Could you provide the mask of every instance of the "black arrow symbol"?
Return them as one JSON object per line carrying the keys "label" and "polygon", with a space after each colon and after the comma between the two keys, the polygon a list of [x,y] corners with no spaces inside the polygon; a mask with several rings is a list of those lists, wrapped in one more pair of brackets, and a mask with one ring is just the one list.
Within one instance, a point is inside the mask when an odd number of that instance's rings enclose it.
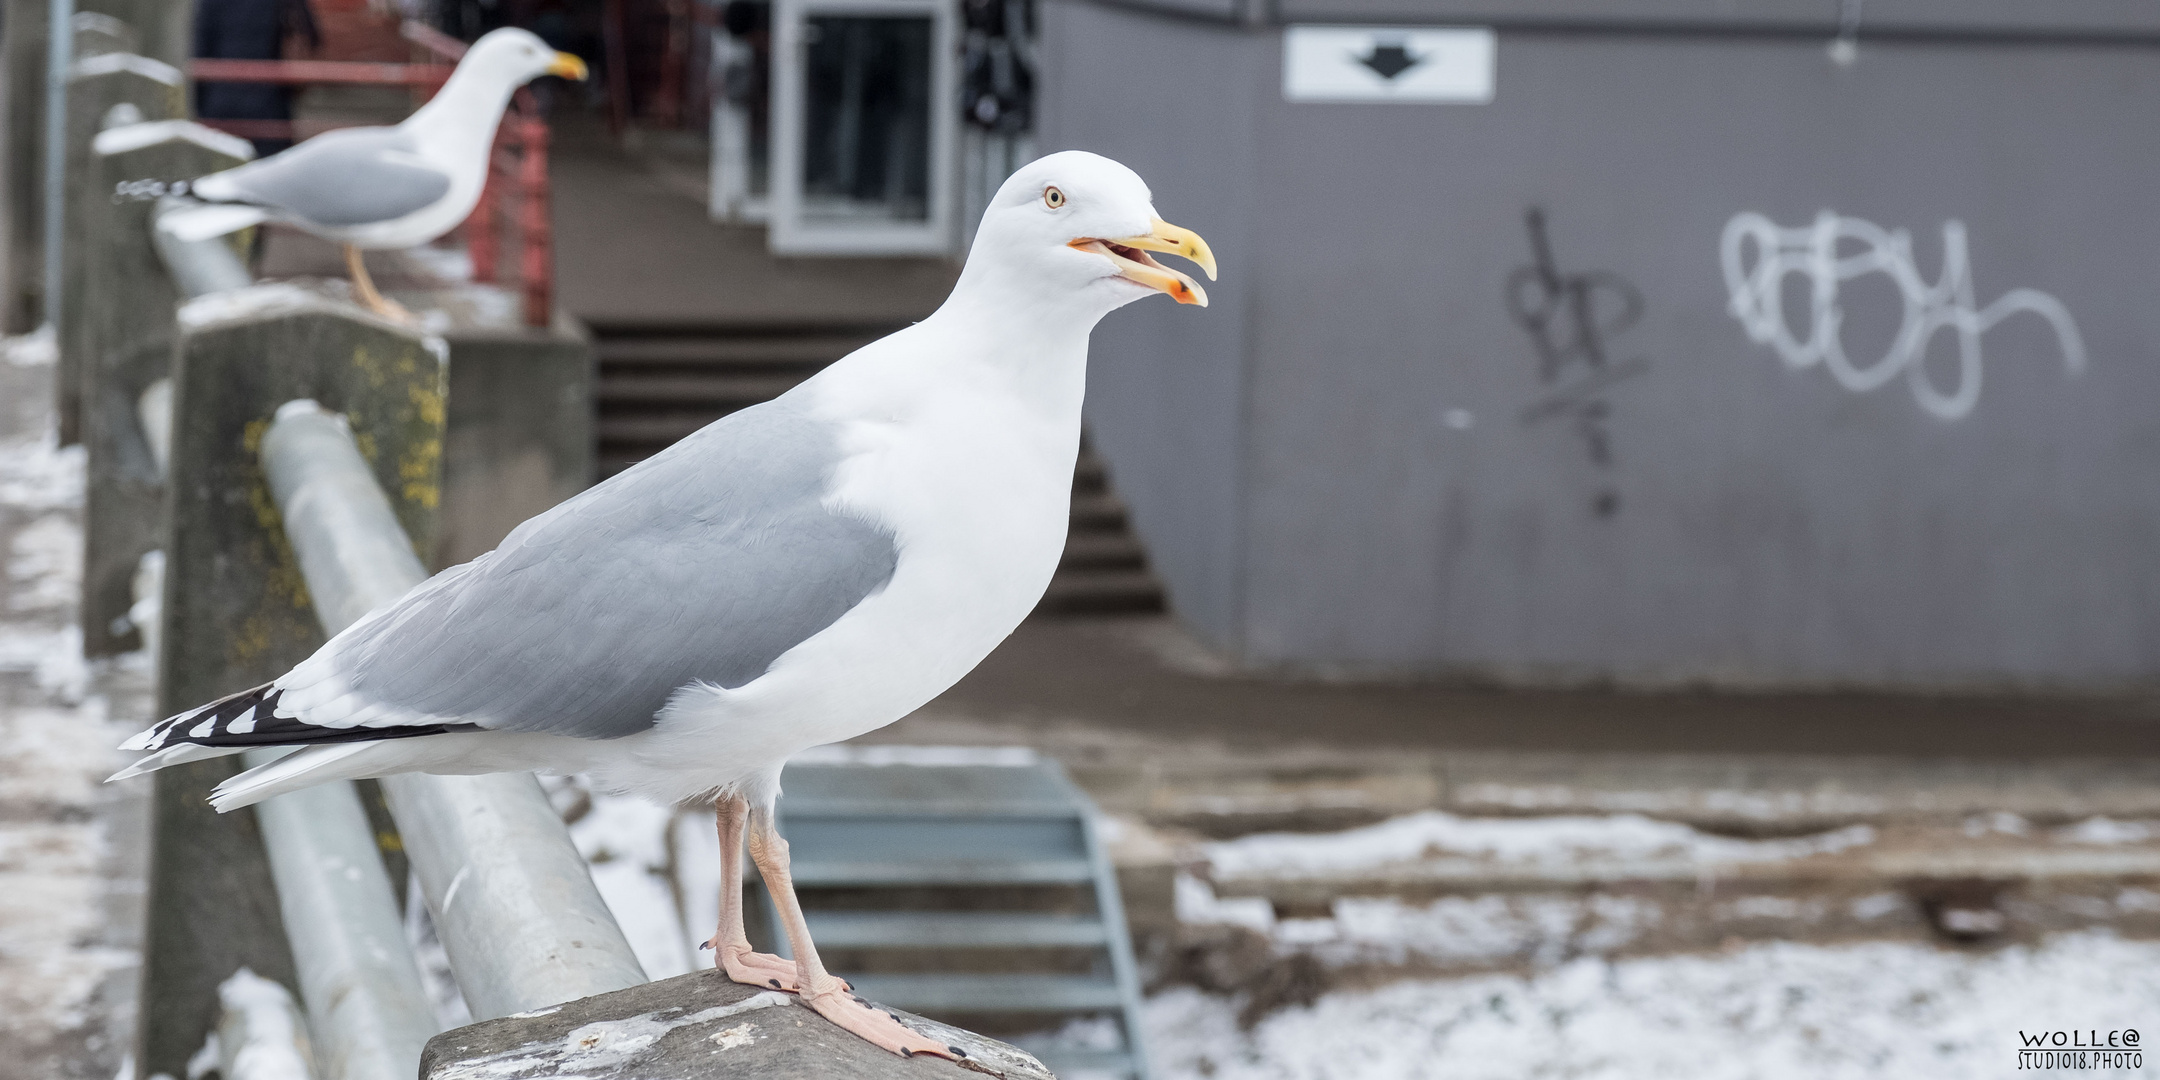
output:
{"label": "black arrow symbol", "polygon": [[1405,71],[1423,62],[1424,57],[1412,56],[1403,42],[1384,43],[1376,42],[1372,44],[1369,55],[1355,58],[1384,79],[1393,80]]}

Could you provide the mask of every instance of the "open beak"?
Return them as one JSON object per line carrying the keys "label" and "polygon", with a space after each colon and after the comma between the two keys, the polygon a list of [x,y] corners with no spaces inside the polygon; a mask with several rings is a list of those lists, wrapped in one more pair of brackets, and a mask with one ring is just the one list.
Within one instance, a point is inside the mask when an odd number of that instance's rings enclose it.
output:
{"label": "open beak", "polygon": [[587,80],[589,73],[586,63],[577,56],[563,52],[557,52],[546,73],[577,81]]}
{"label": "open beak", "polygon": [[1196,263],[1212,281],[1217,277],[1216,261],[1206,242],[1196,233],[1170,224],[1158,218],[1153,220],[1151,231],[1145,235],[1114,239],[1079,238],[1072,241],[1068,246],[1105,255],[1116,265],[1120,276],[1169,295],[1179,303],[1207,307],[1208,299],[1200,285],[1187,275],[1163,266],[1147,253],[1153,251],[1174,254]]}

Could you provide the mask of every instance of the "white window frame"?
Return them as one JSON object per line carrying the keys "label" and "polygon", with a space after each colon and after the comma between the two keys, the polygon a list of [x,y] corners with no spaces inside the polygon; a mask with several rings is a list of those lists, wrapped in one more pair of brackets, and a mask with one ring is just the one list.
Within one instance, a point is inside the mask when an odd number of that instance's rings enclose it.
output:
{"label": "white window frame", "polygon": [[[773,79],[770,121],[769,246],[774,253],[797,255],[943,255],[953,251],[957,124],[957,8],[953,0],[775,0],[773,11]],[[811,16],[928,17],[931,21],[931,69],[927,217],[922,222],[827,222],[804,219],[802,194],[804,81],[804,20]]]}

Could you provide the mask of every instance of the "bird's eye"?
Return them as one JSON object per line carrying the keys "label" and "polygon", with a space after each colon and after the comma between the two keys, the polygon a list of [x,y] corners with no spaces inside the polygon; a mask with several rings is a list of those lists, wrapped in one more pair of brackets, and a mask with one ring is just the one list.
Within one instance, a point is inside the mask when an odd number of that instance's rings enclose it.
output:
{"label": "bird's eye", "polygon": [[1050,209],[1058,209],[1065,205],[1066,197],[1058,187],[1050,186],[1044,191],[1043,200]]}

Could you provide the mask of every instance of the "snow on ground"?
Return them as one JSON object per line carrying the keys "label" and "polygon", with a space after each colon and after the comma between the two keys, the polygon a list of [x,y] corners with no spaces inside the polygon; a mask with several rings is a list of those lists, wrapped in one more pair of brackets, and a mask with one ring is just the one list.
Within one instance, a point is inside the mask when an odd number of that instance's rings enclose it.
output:
{"label": "snow on ground", "polygon": [[[1313,1005],[1275,1013],[1248,1032],[1237,1030],[1235,1003],[1181,987],[1158,995],[1147,1006],[1147,1027],[1158,1080],[1851,1080],[1900,1077],[1977,1079],[2017,1074],[2020,1031],[2152,1028],[2160,997],[2160,945],[2090,931],[1984,953],[1906,944],[1810,945],[1771,942],[1713,955],[1576,961],[1534,974],[1399,982],[1372,990],[1329,992]],[[2117,1075],[2160,1075],[2158,1063],[2117,1071]]]}
{"label": "snow on ground", "polygon": [[1591,858],[1628,859],[1679,857],[1702,863],[1770,861],[1830,853],[1873,843],[1876,832],[1864,824],[1793,839],[1747,840],[1709,834],[1680,823],[1657,820],[1636,813],[1508,818],[1476,818],[1429,810],[1398,817],[1368,827],[1329,834],[1264,834],[1204,845],[1203,854],[1215,873],[1228,876],[1339,874],[1440,855],[1470,856],[1510,862],[1569,863]]}
{"label": "snow on ground", "polygon": [[[1519,958],[1525,938],[1550,944],[1528,956],[1529,973],[1412,978],[1372,988],[1337,989],[1239,1029],[1240,998],[1174,986],[1148,1000],[1145,1021],[1158,1080],[1839,1080],[1877,1077],[1984,1078],[2016,1074],[2020,1032],[2160,1026],[2160,944],[2090,930],[1984,952],[1903,941],[1829,945],[1759,943],[1707,954],[1604,959],[1599,953],[1624,947],[1657,913],[1631,897],[1592,892],[1576,898],[1480,894],[1415,903],[1388,897],[1341,897],[1329,918],[1277,918],[1264,899],[1217,898],[1205,880],[1180,874],[1176,904],[1181,923],[1231,923],[1266,933],[1279,949],[1308,951],[1326,965]],[[1417,814],[1340,834],[1258,836],[1201,845],[1217,871],[1310,873],[1339,872],[1442,853],[1524,860],[1681,854],[1711,860],[1797,857],[1871,842],[1864,829],[1773,842],[1734,840],[1638,816],[1483,819]],[[698,810],[671,814],[633,799],[581,793],[572,834],[594,863],[596,880],[652,975],[659,977],[710,963],[696,948],[714,921],[719,871],[710,815]],[[2062,840],[2090,845],[2146,839],[2153,823],[2093,819],[2052,830]],[[1862,922],[1908,903],[1897,893],[1844,900]],[[2121,1075],[2160,1075],[2156,1066],[2118,1069]],[[2123,889],[2125,911],[2149,893]],[[2010,823],[1990,820],[1987,831],[2010,831]]]}
{"label": "snow on ground", "polygon": [[139,825],[126,818],[141,809],[140,793],[105,788],[101,781],[127,758],[115,745],[142,722],[148,706],[145,661],[138,656],[95,667],[83,661],[74,610],[81,574],[82,449],[60,449],[50,429],[51,340],[45,335],[0,342],[0,542],[0,743],[9,751],[0,757],[0,1078],[111,1076],[126,1046],[137,929],[130,914],[140,902]]}

